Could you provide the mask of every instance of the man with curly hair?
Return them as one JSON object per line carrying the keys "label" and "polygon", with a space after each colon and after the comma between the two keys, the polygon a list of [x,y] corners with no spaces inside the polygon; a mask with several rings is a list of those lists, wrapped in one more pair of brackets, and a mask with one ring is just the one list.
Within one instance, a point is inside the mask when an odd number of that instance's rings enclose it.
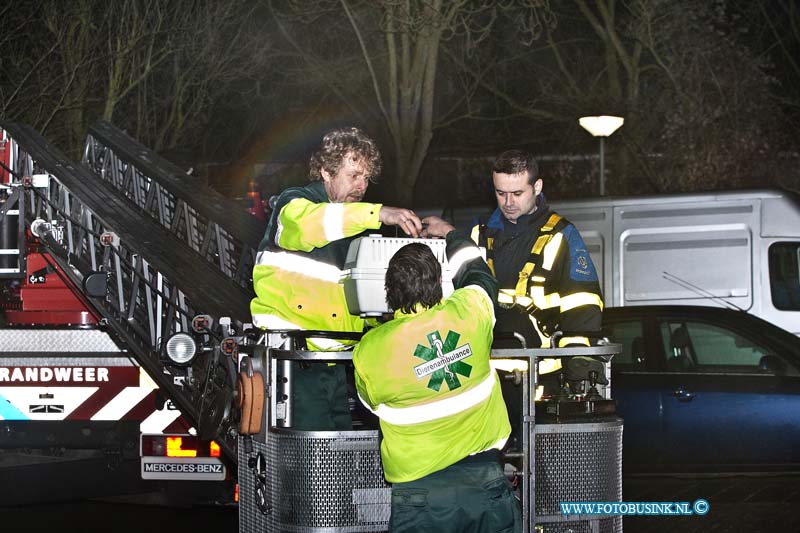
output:
{"label": "man with curly hair", "polygon": [[[319,330],[349,332],[363,332],[364,320],[349,313],[342,286],[339,281],[350,242],[367,230],[377,230],[383,224],[396,226],[415,238],[422,229],[421,221],[412,210],[362,201],[368,186],[381,172],[381,156],[375,141],[357,127],[335,129],[324,136],[320,149],[310,159],[310,184],[304,187],[292,187],[282,192],[275,200],[264,238],[260,244],[253,279],[256,296],[250,305],[254,325],[267,330]],[[293,363],[292,428],[307,430],[351,430],[351,420],[347,396],[345,371],[341,365],[309,364]],[[341,341],[322,338],[308,339],[310,350],[333,350],[345,348]],[[273,347],[283,343],[278,336],[268,336]]]}

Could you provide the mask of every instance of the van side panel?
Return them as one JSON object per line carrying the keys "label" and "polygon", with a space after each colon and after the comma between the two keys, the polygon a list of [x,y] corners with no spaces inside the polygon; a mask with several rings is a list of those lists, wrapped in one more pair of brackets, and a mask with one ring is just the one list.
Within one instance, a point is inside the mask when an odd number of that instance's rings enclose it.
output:
{"label": "van side panel", "polygon": [[611,200],[599,199],[594,207],[588,202],[557,204],[556,209],[576,225],[584,237],[601,278],[605,304],[609,306],[668,304],[725,305],[719,297],[746,310],[755,307],[752,279],[760,274],[761,265],[752,263],[760,219],[760,199],[740,199],[725,201],[715,198],[685,202],[648,198],[638,202],[630,200],[618,204]]}
{"label": "van side panel", "polygon": [[763,207],[762,214],[761,237],[788,237],[792,240],[796,241],[800,240],[800,205],[793,203],[788,197],[779,197],[775,198],[764,198],[762,201]]}
{"label": "van side panel", "polygon": [[760,214],[760,200],[745,200],[729,202],[703,202],[692,204],[673,204],[617,207],[614,214],[615,240],[621,259],[619,263],[620,281],[614,294],[615,305],[676,304],[721,305],[720,297],[744,310],[753,307],[753,234],[758,225]]}

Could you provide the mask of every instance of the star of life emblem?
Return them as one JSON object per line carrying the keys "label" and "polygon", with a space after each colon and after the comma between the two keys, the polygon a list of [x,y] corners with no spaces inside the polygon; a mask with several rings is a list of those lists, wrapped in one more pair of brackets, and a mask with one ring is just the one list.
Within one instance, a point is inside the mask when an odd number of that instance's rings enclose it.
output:
{"label": "star of life emblem", "polygon": [[426,362],[414,367],[414,372],[418,380],[430,376],[427,388],[439,392],[443,382],[447,383],[449,391],[462,386],[458,376],[470,377],[472,366],[462,361],[473,354],[469,343],[457,347],[460,336],[458,332],[449,331],[444,342],[438,330],[427,334],[430,346],[417,345],[414,356],[422,359]]}

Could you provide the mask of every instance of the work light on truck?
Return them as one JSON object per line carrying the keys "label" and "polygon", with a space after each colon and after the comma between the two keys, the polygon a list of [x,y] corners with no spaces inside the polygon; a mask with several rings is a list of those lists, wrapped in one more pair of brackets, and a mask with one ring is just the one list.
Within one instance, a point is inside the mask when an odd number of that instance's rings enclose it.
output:
{"label": "work light on truck", "polygon": [[198,352],[198,347],[196,342],[190,334],[183,332],[178,332],[169,337],[165,343],[164,352],[168,359],[174,364],[178,366],[188,366],[193,362]]}

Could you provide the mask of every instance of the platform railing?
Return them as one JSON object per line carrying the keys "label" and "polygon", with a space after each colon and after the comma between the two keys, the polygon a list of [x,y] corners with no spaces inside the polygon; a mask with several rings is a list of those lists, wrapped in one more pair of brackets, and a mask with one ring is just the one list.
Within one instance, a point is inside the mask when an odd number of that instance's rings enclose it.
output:
{"label": "platform railing", "polygon": [[[380,474],[379,432],[374,429],[355,431],[300,431],[291,428],[291,379],[290,362],[345,364],[352,360],[352,351],[322,352],[293,349],[289,341],[284,347],[269,349],[246,363],[250,368],[263,373],[269,394],[265,411],[266,422],[260,434],[246,437],[247,445],[240,444],[239,472],[243,485],[240,507],[240,533],[251,533],[283,530],[294,531],[387,531],[390,506],[390,489]],[[515,467],[514,474],[521,483],[521,502],[525,532],[558,530],[566,519],[550,516],[540,517],[548,522],[542,523],[537,513],[537,472],[549,475],[557,465],[543,471],[536,466],[537,442],[543,441],[536,429],[536,409],[535,398],[537,361],[542,358],[595,357],[607,362],[620,350],[620,345],[609,344],[588,348],[528,349],[494,349],[491,354],[492,360],[513,360],[519,363],[519,370],[507,374],[506,378],[521,388],[522,449],[507,451],[502,461]],[[608,498],[621,498],[621,457],[610,465],[611,486],[620,488],[606,493]],[[596,520],[580,517],[590,529],[604,526],[602,530],[621,531],[621,520],[611,522],[610,529]],[[610,399],[610,383],[600,391],[604,399]],[[255,472],[256,465],[265,465],[261,474]],[[617,419],[612,425],[620,424],[619,438],[621,447],[621,423]],[[353,478],[365,484],[355,488]],[[576,425],[565,426],[566,430],[575,431]],[[549,427],[550,434],[559,428]]]}

